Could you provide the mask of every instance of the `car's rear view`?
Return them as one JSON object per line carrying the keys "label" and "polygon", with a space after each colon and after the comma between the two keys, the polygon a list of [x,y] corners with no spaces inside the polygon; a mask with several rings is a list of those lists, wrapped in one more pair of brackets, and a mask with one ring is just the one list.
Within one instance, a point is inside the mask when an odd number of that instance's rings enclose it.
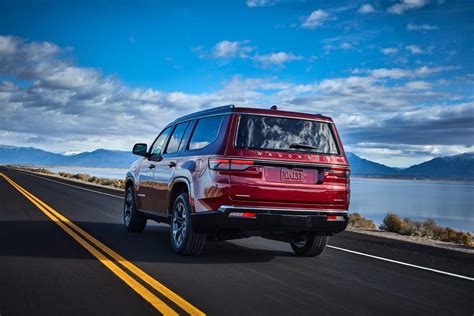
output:
{"label": "car's rear view", "polygon": [[302,255],[318,255],[324,248],[328,236],[344,230],[347,225],[347,212],[349,204],[349,166],[335,126],[330,118],[322,116],[272,110],[260,110],[236,108],[233,117],[228,139],[226,154],[222,157],[210,157],[209,168],[229,176],[229,205],[223,205],[219,208],[226,216],[225,227],[246,230],[251,234],[276,239],[290,241],[295,252]]}
{"label": "car's rear view", "polygon": [[231,200],[253,202],[258,204],[288,207],[339,210],[347,210],[348,204],[348,190],[349,172],[347,164],[334,164],[334,158],[340,157],[345,160],[337,138],[333,123],[321,121],[296,118],[269,116],[250,114],[241,114],[238,119],[233,150],[236,156],[247,159],[255,159],[253,165],[249,165],[246,170],[232,173],[230,179],[230,190]]}

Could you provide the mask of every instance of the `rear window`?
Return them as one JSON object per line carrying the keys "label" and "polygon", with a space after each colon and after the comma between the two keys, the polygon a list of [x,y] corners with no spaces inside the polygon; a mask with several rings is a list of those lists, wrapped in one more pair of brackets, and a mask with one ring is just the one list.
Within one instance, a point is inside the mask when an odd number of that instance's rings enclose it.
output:
{"label": "rear window", "polygon": [[253,115],[241,115],[238,127],[236,142],[236,147],[248,149],[260,149],[290,151],[307,152],[323,154],[339,154],[338,147],[329,123],[300,119]]}

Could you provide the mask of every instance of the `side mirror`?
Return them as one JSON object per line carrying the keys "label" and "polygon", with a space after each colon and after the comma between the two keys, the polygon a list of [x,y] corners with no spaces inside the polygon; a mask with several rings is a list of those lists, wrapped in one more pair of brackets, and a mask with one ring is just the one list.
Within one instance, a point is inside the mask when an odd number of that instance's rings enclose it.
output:
{"label": "side mirror", "polygon": [[148,156],[147,149],[147,144],[142,143],[138,143],[134,145],[133,150],[133,154],[145,157]]}

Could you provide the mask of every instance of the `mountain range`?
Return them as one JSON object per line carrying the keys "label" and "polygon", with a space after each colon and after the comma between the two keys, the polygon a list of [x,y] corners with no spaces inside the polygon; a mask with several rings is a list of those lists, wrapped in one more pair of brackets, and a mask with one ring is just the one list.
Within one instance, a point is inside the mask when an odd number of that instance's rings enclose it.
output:
{"label": "mountain range", "polygon": [[[351,174],[355,176],[388,177],[425,178],[440,179],[466,179],[474,180],[474,153],[471,152],[447,157],[439,157],[404,169],[391,167],[365,159],[353,153],[346,153],[351,166]],[[19,147],[0,145],[0,164],[30,165],[47,166],[65,166],[127,168],[138,158],[130,152],[114,150],[98,149],[94,151],[75,154],[58,154],[45,151],[31,147]]]}

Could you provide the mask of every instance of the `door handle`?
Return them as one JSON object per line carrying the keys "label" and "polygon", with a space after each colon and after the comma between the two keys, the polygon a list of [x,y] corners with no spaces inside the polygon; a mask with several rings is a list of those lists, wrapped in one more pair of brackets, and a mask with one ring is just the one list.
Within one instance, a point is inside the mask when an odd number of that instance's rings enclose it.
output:
{"label": "door handle", "polygon": [[155,167],[155,165],[154,164],[150,164],[149,167],[149,169],[154,169]]}
{"label": "door handle", "polygon": [[175,167],[176,167],[176,163],[172,161],[172,163],[171,161],[168,165],[170,168]]}

